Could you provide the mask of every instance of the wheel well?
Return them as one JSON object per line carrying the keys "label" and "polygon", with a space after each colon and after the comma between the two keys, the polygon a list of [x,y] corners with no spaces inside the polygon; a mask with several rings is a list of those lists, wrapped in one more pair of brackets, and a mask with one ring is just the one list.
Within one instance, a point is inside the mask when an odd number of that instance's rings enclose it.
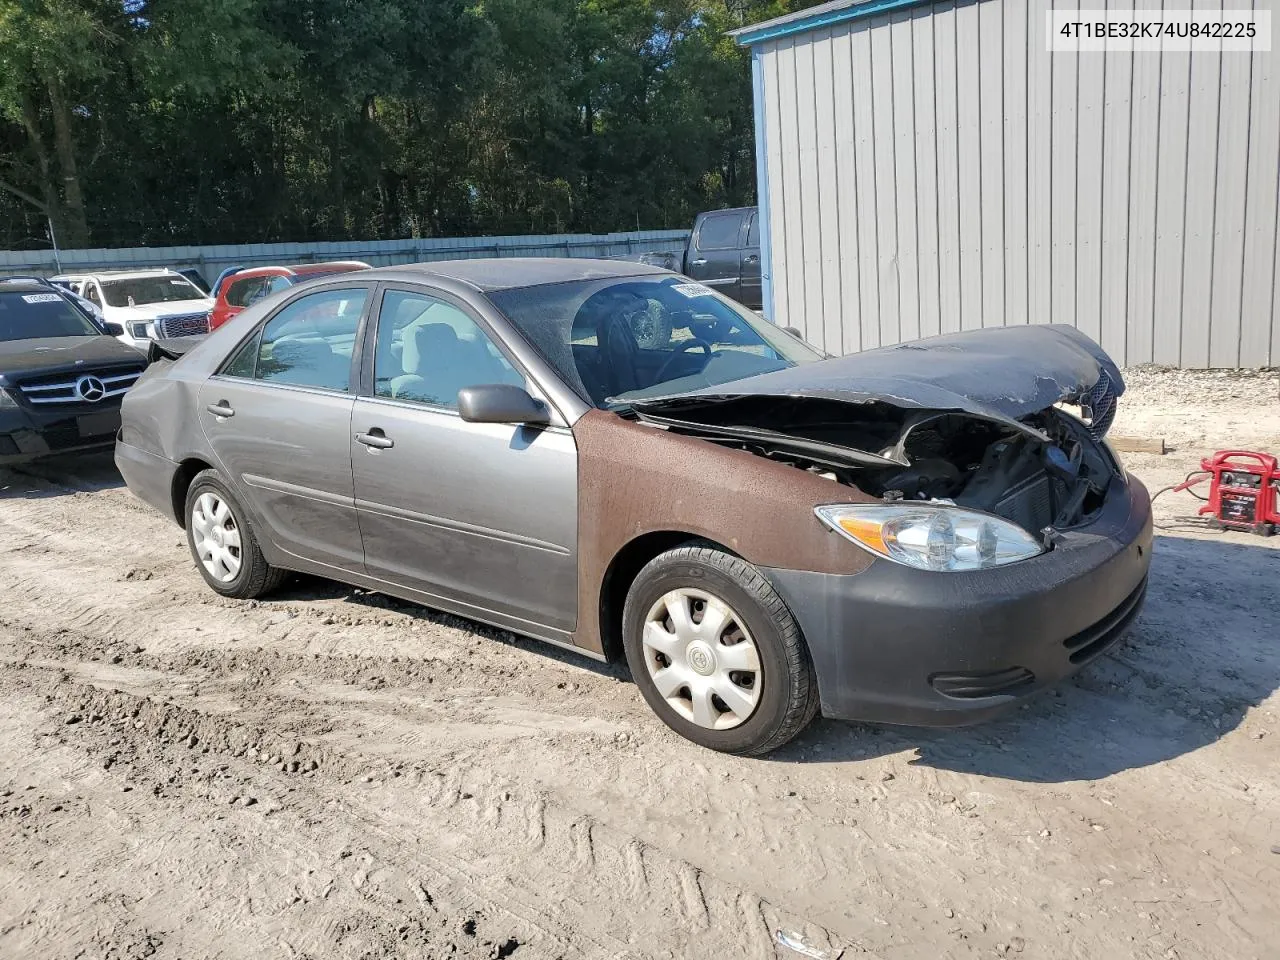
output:
{"label": "wheel well", "polygon": [[622,615],[628,592],[637,575],[645,565],[664,552],[694,541],[709,546],[713,546],[732,554],[732,550],[703,536],[681,531],[659,531],[642,535],[626,544],[615,556],[609,566],[602,581],[599,610],[601,639],[604,653],[610,661],[623,659]]}
{"label": "wheel well", "polygon": [[210,464],[197,458],[190,458],[181,462],[178,469],[174,475],[171,492],[173,515],[179,525],[185,529],[186,524],[185,511],[185,504],[187,493],[193,479],[202,471],[211,468]]}

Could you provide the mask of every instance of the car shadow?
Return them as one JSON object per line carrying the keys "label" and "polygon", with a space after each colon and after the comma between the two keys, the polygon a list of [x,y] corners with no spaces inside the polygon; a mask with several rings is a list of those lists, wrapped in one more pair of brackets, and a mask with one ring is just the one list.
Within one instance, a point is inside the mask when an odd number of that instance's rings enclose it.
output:
{"label": "car shadow", "polygon": [[956,729],[889,728],[822,720],[769,760],[785,762],[840,762],[914,751],[913,765],[1020,781],[1044,783],[1097,779],[1182,756],[1214,742],[1236,728],[1250,709],[1266,701],[1280,686],[1280,605],[1276,601],[1275,583],[1280,582],[1280,538],[1268,541],[1233,532],[1213,540],[1163,534],[1156,537],[1147,604],[1126,640],[1057,688],[1041,693],[998,720],[976,727]]}
{"label": "car shadow", "polygon": [[95,453],[67,454],[0,468],[0,499],[39,499],[72,495],[78,493],[95,492],[124,486],[124,482],[115,466],[112,451]]}
{"label": "car shadow", "polygon": [[381,610],[410,617],[419,622],[460,630],[512,648],[527,649],[569,666],[585,669],[602,676],[629,681],[630,677],[624,663],[605,663],[568,649],[553,644],[391,596],[308,575],[296,574],[286,585],[261,602],[337,600],[371,610]]}

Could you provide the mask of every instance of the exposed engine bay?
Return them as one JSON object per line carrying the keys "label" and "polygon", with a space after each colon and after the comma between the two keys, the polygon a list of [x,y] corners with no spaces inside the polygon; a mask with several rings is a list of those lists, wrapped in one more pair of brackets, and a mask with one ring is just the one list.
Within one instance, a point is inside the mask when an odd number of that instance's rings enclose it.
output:
{"label": "exposed engine bay", "polygon": [[[631,401],[632,412],[647,422],[784,461],[889,501],[943,501],[997,515],[1050,542],[1050,531],[1082,524],[1097,512],[1120,468],[1102,442],[1125,387],[1119,369],[1099,346],[1072,326],[1034,324],[965,331],[790,367],[680,394]],[[1063,403],[1079,408],[1079,418],[1061,408]]]}
{"label": "exposed engine bay", "polygon": [[674,431],[698,436],[793,465],[890,501],[944,501],[1001,516],[1037,536],[1049,528],[1062,529],[1083,524],[1101,507],[1108,488],[1119,469],[1109,452],[1091,433],[1090,425],[1062,409],[1051,408],[1023,419],[1019,429],[964,413],[905,410],[880,403],[851,405],[820,400],[771,398],[748,416],[742,402],[731,405],[735,414],[753,425],[749,428],[726,424],[698,423],[645,414],[641,418]]}
{"label": "exposed engine bay", "polygon": [[866,492],[891,500],[947,500],[1005,518],[1034,534],[1051,527],[1061,529],[1085,523],[1102,505],[1105,493],[1118,468],[1080,420],[1063,411],[1051,409],[1031,420],[1050,440],[1042,441],[961,415],[936,415],[909,426],[899,446],[912,465],[901,470],[863,470],[843,478]]}

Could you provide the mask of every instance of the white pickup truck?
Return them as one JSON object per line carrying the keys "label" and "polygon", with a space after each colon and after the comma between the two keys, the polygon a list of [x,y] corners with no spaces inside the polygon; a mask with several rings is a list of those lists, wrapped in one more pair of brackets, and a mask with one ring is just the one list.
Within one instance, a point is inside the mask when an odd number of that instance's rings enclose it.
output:
{"label": "white pickup truck", "polygon": [[157,337],[179,337],[208,333],[208,315],[214,304],[213,300],[181,274],[170,270],[144,271],[83,274],[66,274],[51,278],[52,282],[64,287],[101,308],[106,321],[120,324],[125,332],[118,339],[144,353],[148,351],[151,341]]}

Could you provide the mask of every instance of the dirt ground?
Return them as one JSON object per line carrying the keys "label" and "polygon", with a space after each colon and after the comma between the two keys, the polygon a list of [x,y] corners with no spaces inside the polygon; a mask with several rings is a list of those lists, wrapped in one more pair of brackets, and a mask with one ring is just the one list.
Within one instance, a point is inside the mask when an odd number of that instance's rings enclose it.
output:
{"label": "dirt ground", "polygon": [[[1161,496],[1150,600],[1129,641],[1068,683],[993,724],[959,732],[882,729],[822,720],[788,748],[763,761],[719,756],[676,738],[649,713],[621,667],[602,667],[530,641],[336,584],[300,579],[271,601],[241,604],[216,598],[197,576],[180,531],[130,496],[105,457],[0,474],[0,958],[708,957],[1049,958],[1278,958],[1280,942],[1280,540],[1205,531],[1187,494]],[[1152,490],[1174,483],[1216,447],[1280,449],[1278,376],[1137,371],[1114,433],[1165,437],[1173,452],[1125,458]]]}

